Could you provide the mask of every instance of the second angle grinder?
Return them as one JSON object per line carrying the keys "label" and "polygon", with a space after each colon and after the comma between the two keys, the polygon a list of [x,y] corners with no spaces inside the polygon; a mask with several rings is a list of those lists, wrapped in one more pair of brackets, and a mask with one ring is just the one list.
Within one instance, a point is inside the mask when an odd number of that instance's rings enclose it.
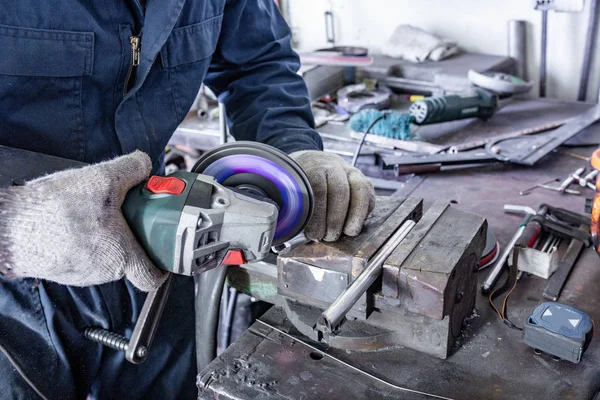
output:
{"label": "second angle grinder", "polygon": [[314,202],[312,190],[305,174],[297,163],[284,153],[268,145],[252,142],[233,142],[216,148],[204,154],[190,172],[178,171],[165,177],[153,176],[129,192],[122,207],[124,215],[131,229],[157,267],[167,271],[187,275],[198,273],[223,265],[237,265],[261,260],[269,253],[271,246],[284,243],[302,232],[311,216]]}

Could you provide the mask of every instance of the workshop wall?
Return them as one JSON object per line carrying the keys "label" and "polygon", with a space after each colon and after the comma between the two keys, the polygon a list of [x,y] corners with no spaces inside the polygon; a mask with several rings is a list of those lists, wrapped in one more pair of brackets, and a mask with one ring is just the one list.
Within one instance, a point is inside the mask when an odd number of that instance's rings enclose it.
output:
{"label": "workshop wall", "polygon": [[[420,27],[437,35],[456,40],[460,47],[468,51],[503,55],[507,54],[507,22],[513,18],[528,21],[528,78],[537,81],[538,74],[541,33],[541,13],[532,9],[533,1],[523,0],[421,0],[417,1],[401,0],[289,0],[289,16],[299,50],[309,50],[326,46],[324,12],[329,10],[334,13],[337,44],[360,45],[368,47],[376,53],[398,24],[409,24]],[[589,0],[583,13],[573,14],[549,12],[548,31],[547,96],[574,101],[577,95],[587,25]],[[595,50],[588,92],[588,100],[596,101],[600,76],[600,51]],[[600,39],[596,39],[596,50],[600,45]]]}

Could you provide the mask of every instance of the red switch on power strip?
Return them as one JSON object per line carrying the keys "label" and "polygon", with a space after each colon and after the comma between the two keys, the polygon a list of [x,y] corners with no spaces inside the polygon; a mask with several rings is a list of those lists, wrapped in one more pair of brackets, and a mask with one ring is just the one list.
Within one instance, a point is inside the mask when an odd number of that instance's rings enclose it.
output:
{"label": "red switch on power strip", "polygon": [[150,191],[155,194],[168,194],[177,195],[181,194],[184,190],[186,185],[184,181],[180,179],[173,177],[169,177],[151,176],[146,185],[146,188]]}

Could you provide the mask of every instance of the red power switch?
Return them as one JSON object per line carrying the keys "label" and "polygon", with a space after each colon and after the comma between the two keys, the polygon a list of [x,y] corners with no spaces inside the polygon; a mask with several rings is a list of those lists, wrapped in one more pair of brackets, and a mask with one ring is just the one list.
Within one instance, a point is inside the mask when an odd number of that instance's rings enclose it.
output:
{"label": "red power switch", "polygon": [[168,194],[177,195],[181,194],[184,190],[186,185],[184,181],[180,179],[173,177],[169,177],[151,176],[146,185],[146,188],[150,191],[155,194]]}
{"label": "red power switch", "polygon": [[221,265],[237,265],[246,264],[246,260],[244,258],[242,250],[236,249],[231,249],[233,250],[229,250],[223,259]]}

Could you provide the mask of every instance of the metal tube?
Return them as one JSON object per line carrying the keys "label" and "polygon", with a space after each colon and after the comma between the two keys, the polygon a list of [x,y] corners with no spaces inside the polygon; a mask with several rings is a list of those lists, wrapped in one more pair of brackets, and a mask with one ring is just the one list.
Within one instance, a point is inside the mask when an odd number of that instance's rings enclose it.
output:
{"label": "metal tube", "polygon": [[526,59],[526,21],[520,20],[510,20],[508,23],[508,55],[515,60],[516,76],[524,80],[527,80],[527,73],[526,68],[527,64]]}
{"label": "metal tube", "polygon": [[554,239],[556,237],[552,234],[549,234],[549,235],[543,245],[541,251],[543,252],[547,252],[550,245]]}
{"label": "metal tube", "polygon": [[592,59],[592,53],[596,36],[596,31],[598,19],[598,0],[591,0],[590,3],[589,18],[588,22],[584,52],[584,56],[579,84],[578,99],[580,101],[586,101],[588,83]]}
{"label": "metal tube", "polygon": [[539,93],[539,97],[546,97],[546,66],[547,44],[547,28],[548,24],[547,20],[548,16],[548,11],[544,10],[541,11],[542,15],[541,50],[540,60]]}
{"label": "metal tube", "polygon": [[220,103],[218,103],[219,111],[219,119],[220,139],[220,143],[221,145],[227,143],[227,136],[228,130],[226,116],[226,110],[224,104]]}
{"label": "metal tube", "polygon": [[380,275],[385,261],[407,235],[416,224],[413,220],[408,220],[398,229],[390,239],[373,257],[367,264],[364,270],[347,287],[342,293],[322,314],[317,324],[317,329],[323,332],[331,333],[335,331],[346,315],[354,305],[369,288]]}
{"label": "metal tube", "polygon": [[506,247],[504,252],[486,278],[482,286],[482,292],[485,294],[490,292],[496,282],[502,271],[512,251],[515,244],[520,237],[524,230],[526,224],[522,224],[518,229],[511,239],[509,243]]}

